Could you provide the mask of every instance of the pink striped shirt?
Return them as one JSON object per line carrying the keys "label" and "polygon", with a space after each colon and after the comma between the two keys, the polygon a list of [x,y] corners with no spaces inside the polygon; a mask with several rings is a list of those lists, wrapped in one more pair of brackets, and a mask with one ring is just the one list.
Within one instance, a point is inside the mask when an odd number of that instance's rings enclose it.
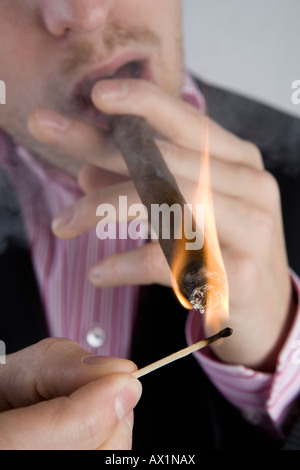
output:
{"label": "pink striped shirt", "polygon": [[69,241],[56,239],[51,232],[51,223],[53,216],[66,207],[74,203],[82,194],[75,180],[70,176],[40,163],[22,147],[16,147],[16,156],[10,155],[5,165],[15,185],[31,250],[33,262],[45,309],[50,336],[69,338],[78,342],[87,350],[95,354],[128,357],[132,335],[137,289],[129,286],[106,289],[95,289],[87,279],[87,271],[92,264],[112,254],[137,247],[141,241],[123,240],[98,240],[95,229]]}
{"label": "pink striped shirt", "polygon": [[[87,281],[87,271],[91,265],[111,254],[133,249],[141,244],[141,240],[98,240],[95,229],[69,241],[60,240],[53,236],[50,227],[52,219],[60,210],[76,201],[82,194],[73,178],[57,169],[51,168],[37,160],[22,147],[16,146],[14,153],[8,156],[0,133],[0,159],[15,185],[29,241],[33,262],[45,309],[51,336],[70,338],[78,342],[87,350],[94,354],[129,357],[136,312],[137,287],[128,286],[105,289],[97,289]],[[300,389],[300,306],[298,306],[293,328],[278,358],[278,366],[274,374],[261,373],[239,365],[235,366],[224,364],[214,359],[210,354],[209,348],[194,355],[216,386],[228,400],[241,410],[245,417],[253,422],[271,425],[280,432],[283,421]],[[192,310],[188,317],[186,331],[188,342],[193,343],[203,337],[202,326],[202,317]],[[184,85],[184,98],[201,111],[205,108],[202,97],[191,78],[186,74]],[[291,273],[297,298],[300,294],[300,282],[296,275]]]}

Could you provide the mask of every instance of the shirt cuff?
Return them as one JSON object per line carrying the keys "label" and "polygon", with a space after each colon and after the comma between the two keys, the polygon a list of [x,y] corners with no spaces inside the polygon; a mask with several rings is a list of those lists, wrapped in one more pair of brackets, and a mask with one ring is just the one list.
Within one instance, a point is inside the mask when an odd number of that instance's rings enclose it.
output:
{"label": "shirt cuff", "polygon": [[[290,270],[296,305],[294,322],[287,339],[278,357],[276,370],[273,374],[253,370],[242,365],[234,365],[223,363],[216,358],[209,347],[194,353],[196,359],[216,387],[228,401],[240,410],[245,419],[254,424],[260,425],[282,437],[287,421],[292,418],[293,406],[300,390],[300,281],[296,274]],[[204,337],[203,328],[203,317],[193,309],[188,316],[186,328],[187,343],[192,344]]]}

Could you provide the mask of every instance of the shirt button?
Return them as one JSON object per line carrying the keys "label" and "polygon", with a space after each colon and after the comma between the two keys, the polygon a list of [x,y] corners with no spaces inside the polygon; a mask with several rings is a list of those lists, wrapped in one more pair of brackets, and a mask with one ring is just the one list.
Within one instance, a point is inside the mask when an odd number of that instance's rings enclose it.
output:
{"label": "shirt button", "polygon": [[105,333],[103,329],[97,326],[92,326],[94,327],[90,328],[86,334],[86,340],[90,347],[97,348],[103,345],[105,341]]}

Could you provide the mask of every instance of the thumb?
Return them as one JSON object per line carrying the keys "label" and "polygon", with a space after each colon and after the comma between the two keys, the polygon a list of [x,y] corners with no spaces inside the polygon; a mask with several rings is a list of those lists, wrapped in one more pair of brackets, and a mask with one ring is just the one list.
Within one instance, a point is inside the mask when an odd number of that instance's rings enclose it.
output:
{"label": "thumb", "polygon": [[49,338],[13,354],[7,355],[6,364],[0,367],[0,411],[30,405],[46,399],[50,399],[61,396],[69,395],[82,386],[98,378],[115,373],[132,373],[136,368],[135,364],[128,360],[110,357],[93,356],[80,347],[76,342],[65,339],[55,338]]}
{"label": "thumb", "polygon": [[[131,413],[141,394],[141,383],[129,374],[112,374],[91,382],[77,390],[68,397],[61,397],[22,408],[11,410],[0,414],[0,449],[5,450],[89,450],[97,449],[113,435],[123,419]],[[127,435],[118,436],[121,442],[113,442],[117,449],[128,443],[131,431],[128,425]]]}

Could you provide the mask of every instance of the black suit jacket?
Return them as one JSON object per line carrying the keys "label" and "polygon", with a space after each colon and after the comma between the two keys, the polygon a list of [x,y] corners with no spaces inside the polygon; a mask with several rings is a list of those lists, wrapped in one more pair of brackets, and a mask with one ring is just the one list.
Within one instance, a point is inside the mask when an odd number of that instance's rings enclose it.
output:
{"label": "black suit jacket", "polygon": [[[239,412],[224,399],[210,382],[192,356],[191,356],[143,378],[143,396],[135,410],[134,449],[162,450],[191,450],[195,451],[210,450],[244,450],[248,449],[263,450],[300,450],[300,425],[295,418],[295,425],[286,441],[281,442],[268,436],[260,428],[245,421]],[[300,219],[297,205],[300,198],[299,171],[300,163],[300,121],[261,104],[211,86],[200,85],[207,101],[210,117],[238,135],[257,144],[262,152],[266,166],[276,177],[280,187],[286,239],[290,266],[300,275]],[[43,309],[26,242],[17,202],[12,189],[5,177],[0,175],[0,338],[6,342],[8,353],[19,350],[48,336]],[[141,289],[139,312],[131,358],[141,367],[180,348],[185,346],[185,327],[186,311],[181,308],[170,289],[156,286]]]}

